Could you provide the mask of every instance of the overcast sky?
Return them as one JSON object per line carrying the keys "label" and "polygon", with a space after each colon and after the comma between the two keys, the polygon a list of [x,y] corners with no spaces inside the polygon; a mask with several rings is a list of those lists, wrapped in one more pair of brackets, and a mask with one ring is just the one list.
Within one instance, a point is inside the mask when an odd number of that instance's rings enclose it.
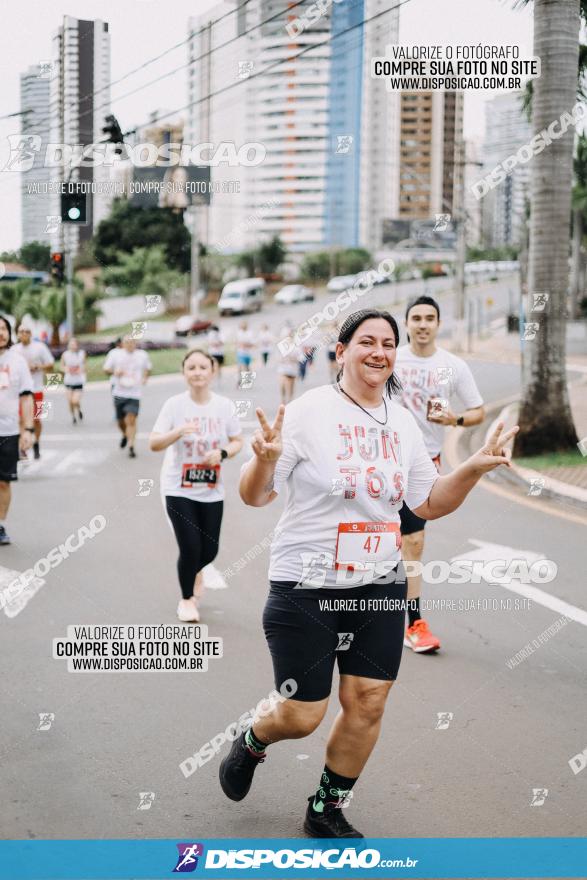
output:
{"label": "overcast sky", "polygon": [[[0,93],[0,117],[19,111],[19,74],[29,66],[51,58],[51,38],[65,13],[87,19],[101,18],[109,23],[111,38],[111,74],[114,81],[186,37],[188,18],[214,8],[217,0],[175,0],[167,6],[156,0],[77,0],[66,5],[62,0],[27,0],[23,3],[3,3],[0,48],[3,69]],[[521,11],[512,11],[513,0],[410,0],[400,10],[400,42],[427,45],[467,43],[515,44],[520,46],[521,57],[532,56],[532,5]],[[112,109],[119,119],[123,130],[147,119],[151,111],[184,106],[187,102],[186,69],[117,102],[117,97],[185,63],[187,57],[185,45],[112,88]],[[0,251],[18,248],[20,244],[20,174],[0,172]],[[467,137],[482,137],[484,127],[484,104],[491,93],[467,94],[465,105],[465,133]],[[5,165],[8,152],[7,135],[20,132],[19,120],[0,120],[0,169]]]}

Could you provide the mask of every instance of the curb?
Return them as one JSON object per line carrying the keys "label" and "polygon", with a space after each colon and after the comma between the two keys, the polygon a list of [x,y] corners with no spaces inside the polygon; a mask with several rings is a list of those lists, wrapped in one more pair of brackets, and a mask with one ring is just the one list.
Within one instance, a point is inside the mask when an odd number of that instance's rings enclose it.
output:
{"label": "curb", "polygon": [[[512,462],[510,469],[504,469],[501,478],[507,482],[512,483],[527,490],[525,494],[534,496],[538,495],[549,499],[574,505],[584,510],[587,503],[587,490],[544,475],[539,471],[524,467]],[[503,406],[493,420],[485,435],[487,439],[498,421],[507,422],[513,408],[520,402],[516,399]],[[539,492],[531,492],[532,485],[537,480],[544,483]],[[499,410],[497,405],[492,412]]]}
{"label": "curb", "polygon": [[[571,506],[585,512],[587,501],[587,490],[544,476],[541,472],[521,467],[512,462],[511,468],[499,468],[483,477],[493,483],[504,483],[516,488],[524,490],[524,495],[528,497],[538,497],[551,500]],[[467,430],[462,428],[453,428],[447,438],[445,446],[445,456],[452,469],[464,460],[460,448],[466,442]],[[491,422],[484,437],[489,435],[498,421],[505,421],[513,406],[519,403],[519,397],[514,395],[488,405],[486,410]],[[544,479],[545,483],[540,492],[530,495],[532,480]]]}

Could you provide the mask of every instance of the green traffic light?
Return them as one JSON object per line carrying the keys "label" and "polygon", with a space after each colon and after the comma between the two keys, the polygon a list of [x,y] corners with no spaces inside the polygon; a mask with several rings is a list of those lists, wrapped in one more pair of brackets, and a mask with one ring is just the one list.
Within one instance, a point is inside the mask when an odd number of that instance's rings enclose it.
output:
{"label": "green traffic light", "polygon": [[80,218],[81,212],[79,208],[77,207],[71,207],[68,211],[68,215],[69,219],[74,220],[76,220]]}

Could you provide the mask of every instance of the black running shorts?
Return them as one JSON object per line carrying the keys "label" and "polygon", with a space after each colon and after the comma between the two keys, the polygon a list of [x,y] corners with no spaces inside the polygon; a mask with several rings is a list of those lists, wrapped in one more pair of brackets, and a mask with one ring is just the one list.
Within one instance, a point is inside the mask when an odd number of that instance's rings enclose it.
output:
{"label": "black running shorts", "polygon": [[424,530],[427,521],[417,516],[404,502],[399,511],[400,521],[400,530],[402,535],[407,535]]}
{"label": "black running shorts", "polygon": [[19,434],[7,436],[0,436],[0,481],[5,482],[15,481],[18,479],[17,470],[17,466],[19,458]]}
{"label": "black running shorts", "polygon": [[275,685],[278,691],[285,680],[293,679],[298,687],[292,699],[311,702],[326,699],[331,692],[334,663],[338,664],[339,673],[387,681],[396,680],[401,660],[404,635],[405,604],[407,589],[404,569],[400,563],[398,571],[367,586],[335,590],[327,588],[309,589],[294,589],[295,583],[272,581],[263,616],[263,624],[274,667]]}
{"label": "black running shorts", "polygon": [[132,398],[128,398],[113,396],[114,403],[117,421],[121,421],[128,414],[133,414],[138,417],[140,406],[140,399]]}

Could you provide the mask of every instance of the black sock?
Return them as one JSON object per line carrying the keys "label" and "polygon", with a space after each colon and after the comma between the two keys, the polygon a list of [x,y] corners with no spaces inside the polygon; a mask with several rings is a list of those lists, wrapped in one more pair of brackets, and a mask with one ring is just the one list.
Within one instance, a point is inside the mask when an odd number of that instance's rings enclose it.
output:
{"label": "black sock", "polygon": [[407,605],[409,624],[410,627],[413,626],[416,620],[420,619],[420,601],[419,597],[411,599],[407,600]]}
{"label": "black sock", "polygon": [[265,753],[265,750],[268,745],[257,738],[254,733],[252,726],[245,732],[245,742],[249,749],[256,754],[261,755]]}
{"label": "black sock", "polygon": [[314,797],[312,807],[315,813],[323,814],[325,803],[335,803],[340,806],[351,790],[358,778],[351,778],[340,775],[331,770],[325,765],[320,785]]}

